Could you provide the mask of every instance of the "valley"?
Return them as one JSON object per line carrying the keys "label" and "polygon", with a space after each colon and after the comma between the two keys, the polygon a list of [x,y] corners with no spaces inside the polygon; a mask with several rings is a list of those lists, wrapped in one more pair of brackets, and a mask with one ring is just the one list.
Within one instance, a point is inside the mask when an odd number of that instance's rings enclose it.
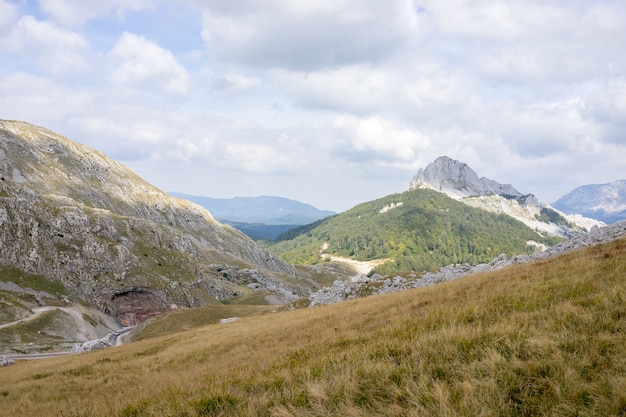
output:
{"label": "valley", "polygon": [[[621,238],[611,241],[429,287],[313,308],[281,312],[264,306],[212,306],[172,312],[144,323],[134,343],[86,354],[19,363],[0,369],[0,394],[5,401],[0,415],[141,416],[180,415],[193,416],[312,415],[539,415],[570,416],[572,410],[584,415],[618,415],[626,409],[626,391],[622,377],[626,371],[624,294],[626,290],[626,240]],[[222,317],[240,317],[232,323],[219,324]]]}
{"label": "valley", "polygon": [[[479,177],[465,164],[442,157],[417,174],[406,191],[357,205],[350,210],[291,229],[276,239],[256,242],[244,234],[215,220],[205,208],[163,193],[108,157],[40,128],[23,123],[1,121],[0,156],[0,346],[3,366],[0,370],[0,397],[11,400],[0,415],[136,416],[275,415],[489,415],[498,412],[521,415],[570,415],[562,410],[581,409],[589,415],[606,415],[626,410],[612,401],[625,392],[618,377],[625,369],[623,301],[626,222],[605,226],[599,221],[564,214],[509,186]],[[610,386],[588,377],[589,372],[608,375]],[[599,348],[607,360],[589,359]]]}
{"label": "valley", "polygon": [[[3,353],[68,350],[75,343],[96,339],[123,326],[133,326],[167,312],[210,305],[264,305],[305,307],[373,294],[403,290],[443,279],[430,276],[442,267],[446,278],[467,274],[477,265],[485,265],[501,254],[510,259],[519,255],[527,255],[589,230],[595,223],[570,220],[510,186],[481,178],[463,163],[442,156],[413,178],[407,191],[362,204],[337,215],[291,200],[269,197],[222,200],[183,195],[204,204],[212,204],[221,216],[228,212],[233,219],[274,223],[290,222],[294,227],[274,240],[255,241],[233,228],[216,221],[210,212],[192,202],[173,197],[153,187],[125,167],[98,152],[39,127],[20,122],[0,121],[2,172],[0,187],[0,258],[2,301],[0,343]],[[298,226],[306,218],[318,221]]]}

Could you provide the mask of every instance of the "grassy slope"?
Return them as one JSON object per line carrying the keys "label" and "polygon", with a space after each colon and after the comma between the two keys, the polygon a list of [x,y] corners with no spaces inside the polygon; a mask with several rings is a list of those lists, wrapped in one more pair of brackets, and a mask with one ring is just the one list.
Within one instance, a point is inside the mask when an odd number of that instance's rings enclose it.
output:
{"label": "grassy slope", "polygon": [[[346,302],[315,309],[249,316],[228,325],[213,324],[179,332],[176,325],[153,327],[151,338],[124,346],[84,355],[23,363],[0,369],[0,415],[117,416],[281,416],[360,415],[569,416],[626,415],[626,239],[557,257],[413,291]],[[183,311],[168,318],[186,325]],[[224,316],[238,315],[232,305]]]}
{"label": "grassy slope", "polygon": [[[385,274],[401,271],[424,271],[458,263],[469,263],[474,264],[489,261],[502,252],[510,256],[532,251],[527,245],[527,241],[532,240],[548,244],[555,244],[558,239],[542,237],[520,222],[507,215],[498,215],[468,206],[436,191],[428,190],[413,190],[361,204],[343,213],[300,228],[293,229],[281,237],[281,241],[267,244],[270,250],[292,264],[303,264],[319,262],[322,245],[327,243],[326,253],[362,260],[393,259],[375,271]],[[403,204],[381,213],[381,208],[398,203]]]}

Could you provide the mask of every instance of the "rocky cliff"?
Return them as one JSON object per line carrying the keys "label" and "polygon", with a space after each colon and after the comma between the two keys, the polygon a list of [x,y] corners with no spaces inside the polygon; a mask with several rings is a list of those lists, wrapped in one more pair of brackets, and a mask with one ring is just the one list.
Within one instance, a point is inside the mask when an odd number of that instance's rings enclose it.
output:
{"label": "rocky cliff", "polygon": [[[193,203],[172,197],[144,181],[129,169],[98,152],[62,137],[48,130],[22,122],[0,121],[0,264],[62,283],[70,293],[84,301],[129,322],[139,320],[174,305],[197,306],[243,294],[257,275],[281,290],[281,295],[293,293],[293,298],[308,291],[305,287],[285,285],[283,277],[293,281],[294,269],[259,247],[243,233],[215,221],[207,210]],[[226,277],[222,271],[226,269],[239,271]]]}
{"label": "rocky cliff", "polygon": [[594,226],[604,226],[603,222],[578,215],[567,215],[540,201],[533,194],[523,194],[509,184],[502,184],[484,177],[479,178],[477,174],[466,164],[442,155],[424,169],[420,169],[409,185],[408,189],[432,189],[443,193],[468,205],[495,213],[508,215],[522,222],[542,234],[569,238],[588,231]]}
{"label": "rocky cliff", "polygon": [[428,188],[445,193],[451,197],[457,199],[467,197],[493,194],[510,196],[511,197],[520,197],[523,195],[510,184],[501,184],[493,180],[484,177],[480,178],[467,164],[452,159],[446,156],[443,156],[438,158],[424,169],[420,169],[412,180],[409,185],[409,189]]}

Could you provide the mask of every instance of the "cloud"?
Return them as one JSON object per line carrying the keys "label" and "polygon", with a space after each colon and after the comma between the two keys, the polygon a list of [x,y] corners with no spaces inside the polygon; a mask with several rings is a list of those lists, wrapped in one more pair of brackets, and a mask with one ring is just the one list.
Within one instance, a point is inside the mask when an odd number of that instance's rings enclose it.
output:
{"label": "cloud", "polygon": [[43,12],[47,15],[54,21],[66,27],[80,27],[84,25],[88,22],[97,18],[108,16],[112,13],[119,17],[123,16],[128,11],[137,11],[152,8],[156,2],[155,0],[110,0],[106,1],[98,0],[39,0],[39,5]]}
{"label": "cloud", "polygon": [[304,201],[329,201],[320,205],[336,208],[404,189],[414,172],[444,153],[467,163],[479,173],[544,198],[582,183],[618,179],[624,172],[626,149],[626,53],[626,4],[618,1],[460,0],[319,0],[237,0],[184,0],[173,5],[160,0],[110,1],[42,0],[38,3],[0,0],[0,105],[4,117],[17,118],[43,125],[148,172],[171,189],[193,186],[202,194],[272,193],[293,196],[297,188]]}
{"label": "cloud", "polygon": [[191,79],[185,68],[179,63],[173,54],[145,37],[126,32],[123,32],[113,49],[109,52],[108,57],[115,68],[110,75],[110,79],[114,84],[133,87],[146,86],[155,87],[169,93],[179,94],[188,92],[191,84]]}
{"label": "cloud", "polygon": [[[203,120],[194,120],[192,124],[194,127],[192,131],[188,128],[178,133],[179,137],[176,143],[176,149],[170,154],[171,158],[185,161],[195,164],[209,164],[227,171],[251,174],[294,175],[310,174],[315,164],[318,169],[319,155],[324,152],[326,145],[322,143],[323,138],[314,130],[300,126],[279,129],[265,128],[253,123],[242,123],[235,120],[204,116]],[[328,159],[332,159],[332,155],[328,155]]]}
{"label": "cloud", "polygon": [[505,2],[495,1],[470,3],[460,0],[452,0],[444,2],[425,1],[426,11],[423,15],[429,29],[433,33],[439,52],[451,63],[463,65],[475,75],[491,82],[517,84],[527,87],[529,83],[559,83],[580,82],[605,70],[608,62],[626,64],[624,54],[615,54],[615,50],[626,41],[626,33],[620,29],[620,23],[626,19],[626,7],[615,2],[570,3],[517,0]]}
{"label": "cloud", "polygon": [[3,117],[9,116],[14,119],[22,120],[40,124],[51,129],[59,128],[65,125],[68,115],[79,114],[84,111],[94,110],[92,106],[94,96],[84,89],[72,88],[43,76],[39,76],[20,72],[0,77],[0,106],[3,110]]}
{"label": "cloud", "polygon": [[12,25],[17,19],[19,15],[18,10],[16,6],[3,0],[0,0],[0,34],[4,30]]}
{"label": "cloud", "polygon": [[326,69],[313,72],[278,70],[272,72],[272,82],[275,89],[283,93],[297,104],[306,108],[367,113],[377,110],[382,102],[385,102],[392,86],[389,79],[383,71],[363,65],[352,65],[334,69]]}
{"label": "cloud", "polygon": [[586,120],[583,116],[585,109],[585,102],[580,99],[571,99],[557,102],[546,102],[530,106],[521,107],[513,103],[500,103],[500,108],[496,117],[493,122],[503,141],[509,145],[515,154],[525,158],[538,158],[573,152],[581,154],[586,153],[594,153],[594,143],[599,141],[597,125],[591,120]]}
{"label": "cloud", "polygon": [[330,68],[358,63],[379,62],[397,51],[417,23],[410,9],[410,1],[396,0],[383,3],[373,0],[362,1],[352,0],[297,1],[277,0],[266,2],[241,1],[230,4],[217,0],[205,2],[202,36],[211,54],[220,61],[237,63],[256,68],[283,68],[301,70],[309,70],[317,68]]}
{"label": "cloud", "polygon": [[89,61],[89,44],[80,34],[66,30],[46,21],[41,21],[28,14],[19,18],[0,41],[0,50],[6,51],[15,57],[34,62],[42,71],[55,75],[63,75],[80,73],[88,70],[90,66]]}
{"label": "cloud", "polygon": [[583,117],[588,120],[594,120],[600,127],[601,134],[600,136],[604,141],[619,144],[623,144],[626,137],[626,75],[620,75],[609,78],[604,85],[599,86],[590,92],[586,100],[587,105],[583,113]]}
{"label": "cloud", "polygon": [[240,93],[252,90],[261,85],[262,81],[258,78],[253,76],[249,76],[242,74],[234,73],[230,73],[214,79],[213,84],[214,90]]}
{"label": "cloud", "polygon": [[333,126],[346,143],[345,154],[352,154],[351,158],[361,161],[365,160],[371,160],[383,166],[408,166],[413,167],[418,158],[418,154],[429,147],[431,143],[430,139],[418,132],[405,128],[397,128],[390,122],[379,117],[373,117],[364,119],[346,115],[340,115],[333,121]]}

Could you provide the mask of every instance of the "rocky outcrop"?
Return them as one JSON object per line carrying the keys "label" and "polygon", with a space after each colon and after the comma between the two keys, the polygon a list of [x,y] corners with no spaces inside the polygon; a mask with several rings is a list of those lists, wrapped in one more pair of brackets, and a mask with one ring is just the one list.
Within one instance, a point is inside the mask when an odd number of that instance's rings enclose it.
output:
{"label": "rocky outcrop", "polygon": [[[172,197],[145,182],[132,171],[102,154],[42,128],[20,122],[0,121],[0,264],[60,282],[75,296],[117,317],[130,312],[136,316],[147,316],[169,309],[172,304],[190,307],[213,303],[223,296],[218,287],[222,287],[223,276],[214,268],[216,264],[255,269],[268,280],[283,285],[281,277],[295,275],[294,268],[273,256],[239,231],[215,221],[209,212],[194,203]],[[135,299],[133,311],[126,311],[129,304],[121,294],[143,294]],[[291,289],[295,293],[306,295],[305,286]]]}
{"label": "rocky outcrop", "polygon": [[604,222],[579,216],[567,215],[546,204],[542,203],[532,194],[522,194],[510,184],[501,184],[493,180],[483,177],[479,178],[477,174],[466,164],[442,155],[424,169],[420,169],[416,175],[409,184],[408,190],[421,189],[431,189],[441,192],[470,206],[483,209],[492,213],[508,215],[520,221],[541,234],[569,238],[588,231],[594,226],[604,226]]}
{"label": "rocky outcrop", "polygon": [[76,343],[72,349],[70,353],[83,353],[102,349],[112,346],[105,337],[101,339],[97,339],[81,343]]}
{"label": "rocky outcrop", "polygon": [[593,227],[589,233],[583,234],[564,242],[531,255],[525,254],[509,258],[503,253],[488,263],[473,266],[468,264],[443,267],[435,272],[429,272],[422,275],[412,274],[406,277],[397,276],[393,277],[384,277],[376,274],[370,277],[363,277],[358,280],[349,282],[339,280],[335,281],[332,287],[325,287],[309,296],[309,307],[335,303],[365,296],[392,293],[409,289],[423,287],[457,279],[477,273],[497,270],[508,266],[551,257],[570,251],[597,244],[611,241],[626,236],[626,220],[610,226],[602,227]]}
{"label": "rocky outcrop", "polygon": [[14,364],[15,362],[14,360],[5,356],[1,356],[3,357],[0,357],[0,367],[8,366]]}
{"label": "rocky outcrop", "polygon": [[484,177],[480,178],[467,164],[452,159],[446,156],[443,156],[438,158],[424,169],[420,169],[409,185],[409,190],[421,188],[427,188],[442,192],[456,199],[473,196],[496,194],[508,196],[512,198],[519,197],[523,195],[510,184],[501,184],[493,180]]}

